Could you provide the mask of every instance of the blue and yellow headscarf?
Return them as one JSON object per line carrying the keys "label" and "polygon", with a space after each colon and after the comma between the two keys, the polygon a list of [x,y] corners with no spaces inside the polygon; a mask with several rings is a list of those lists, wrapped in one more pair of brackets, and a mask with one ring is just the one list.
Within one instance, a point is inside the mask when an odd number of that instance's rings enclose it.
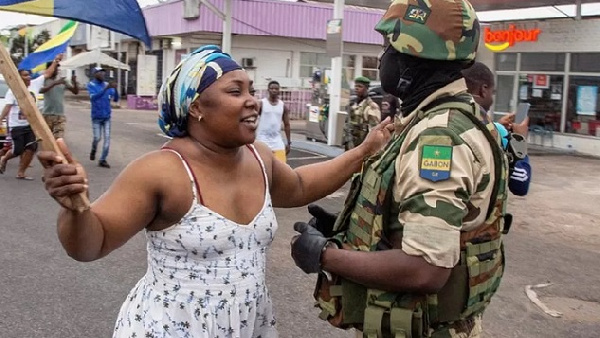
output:
{"label": "blue and yellow headscarf", "polygon": [[169,137],[183,137],[187,135],[187,125],[189,108],[202,92],[227,72],[242,69],[242,67],[227,54],[222,52],[217,45],[208,45],[198,49],[192,53],[177,66],[162,85],[159,95],[160,110],[158,123],[160,128]]}

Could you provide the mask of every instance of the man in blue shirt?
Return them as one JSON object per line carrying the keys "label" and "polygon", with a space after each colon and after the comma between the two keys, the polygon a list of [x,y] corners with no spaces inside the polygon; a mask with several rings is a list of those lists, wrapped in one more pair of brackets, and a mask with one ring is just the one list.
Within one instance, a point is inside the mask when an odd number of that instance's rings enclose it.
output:
{"label": "man in blue shirt", "polygon": [[92,148],[90,154],[90,160],[94,161],[96,157],[97,146],[101,138],[104,137],[102,152],[99,162],[99,167],[110,168],[106,160],[109,152],[110,142],[111,120],[111,99],[115,102],[119,102],[119,96],[115,83],[109,83],[104,80],[105,76],[105,70],[99,67],[92,69],[93,80],[88,83],[87,88],[90,96],[91,104],[91,115],[93,130],[93,139]]}
{"label": "man in blue shirt", "polygon": [[[495,91],[495,86],[494,75],[487,66],[480,62],[476,62],[469,68],[463,71],[469,92],[474,98],[476,102],[480,105],[484,122],[488,122],[488,112],[492,104]],[[508,185],[510,191],[517,196],[526,196],[530,187],[532,169],[529,161],[529,157],[526,156],[522,159],[517,159],[510,162],[510,175]],[[495,124],[502,139],[502,144],[505,151],[507,151],[509,139],[512,137],[511,134],[518,134],[522,136],[526,139],[528,131],[528,117],[520,124],[514,124],[515,113],[504,116],[498,123]]]}

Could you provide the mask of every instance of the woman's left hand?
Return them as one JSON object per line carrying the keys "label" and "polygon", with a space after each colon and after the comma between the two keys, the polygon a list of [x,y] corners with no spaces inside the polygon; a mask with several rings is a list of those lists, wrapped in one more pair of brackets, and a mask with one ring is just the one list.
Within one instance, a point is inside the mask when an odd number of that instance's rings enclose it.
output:
{"label": "woman's left hand", "polygon": [[378,125],[371,130],[359,147],[363,149],[367,156],[371,156],[375,154],[385,146],[390,140],[393,133],[395,129],[392,119],[388,117]]}

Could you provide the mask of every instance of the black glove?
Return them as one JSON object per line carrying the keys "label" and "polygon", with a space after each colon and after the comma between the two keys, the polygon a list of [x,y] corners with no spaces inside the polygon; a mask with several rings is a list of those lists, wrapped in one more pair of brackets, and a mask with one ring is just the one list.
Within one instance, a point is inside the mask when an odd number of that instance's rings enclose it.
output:
{"label": "black glove", "polygon": [[338,214],[329,213],[321,207],[315,204],[309,204],[308,209],[309,213],[314,217],[309,220],[308,224],[316,229],[328,238],[332,237],[336,234],[333,230]]}
{"label": "black glove", "polygon": [[306,273],[317,273],[321,271],[321,254],[328,242],[327,238],[324,237],[323,234],[314,228],[303,222],[298,222],[294,224],[294,230],[301,233],[292,239],[291,248],[291,253],[296,265]]}

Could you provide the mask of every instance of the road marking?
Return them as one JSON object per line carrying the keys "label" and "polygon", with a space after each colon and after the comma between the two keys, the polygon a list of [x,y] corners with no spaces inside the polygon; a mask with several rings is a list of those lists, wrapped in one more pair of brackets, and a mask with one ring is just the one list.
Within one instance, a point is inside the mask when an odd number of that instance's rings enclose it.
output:
{"label": "road marking", "polygon": [[129,122],[131,123],[124,123],[127,125],[143,125],[148,123]]}

